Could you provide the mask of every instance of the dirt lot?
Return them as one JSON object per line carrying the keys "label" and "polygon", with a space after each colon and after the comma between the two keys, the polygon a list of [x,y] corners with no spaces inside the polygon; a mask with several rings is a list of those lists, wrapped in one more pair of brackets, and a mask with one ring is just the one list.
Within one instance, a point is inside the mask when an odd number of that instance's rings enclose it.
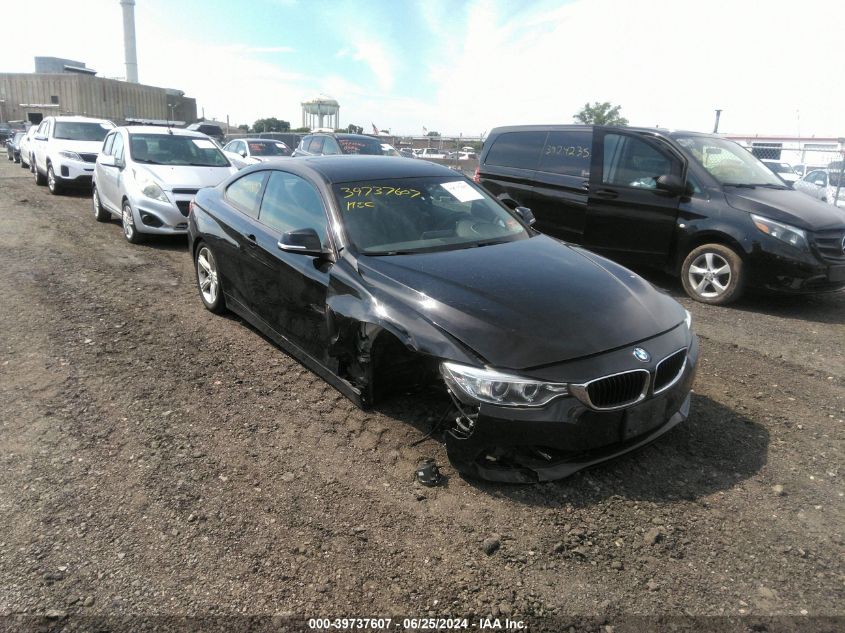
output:
{"label": "dirt lot", "polygon": [[[402,397],[364,413],[237,318],[216,317],[204,310],[196,292],[185,240],[160,240],[133,247],[124,241],[118,224],[96,224],[87,194],[53,197],[19,166],[2,161],[0,176],[0,629],[63,628],[140,630],[140,619],[118,621],[114,617],[203,616],[275,615],[274,625],[284,626],[288,617],[458,616],[475,618],[488,615],[525,621],[534,630],[642,630],[657,615],[693,629],[735,624],[739,630],[842,630],[845,620],[819,620],[845,614],[845,535],[843,445],[845,410],[845,294],[804,298],[750,298],[727,310],[681,300],[692,312],[703,350],[690,420],[641,452],[560,482],[523,487],[481,484],[454,475],[436,438],[418,443],[439,410],[424,393]],[[414,466],[424,457],[435,457],[449,478],[446,486],[427,490],[413,483]],[[247,620],[230,618],[221,630],[234,630]],[[500,546],[488,556],[481,546],[493,538]],[[653,277],[680,297],[674,280]]]}

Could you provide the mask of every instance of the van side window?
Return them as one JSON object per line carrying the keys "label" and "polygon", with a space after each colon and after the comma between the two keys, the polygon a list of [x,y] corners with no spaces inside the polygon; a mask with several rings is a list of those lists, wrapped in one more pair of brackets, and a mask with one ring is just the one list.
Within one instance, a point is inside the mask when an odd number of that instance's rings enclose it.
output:
{"label": "van side window", "polygon": [[533,170],[537,168],[538,162],[547,136],[547,132],[535,131],[527,132],[512,132],[501,134],[494,142],[485,159],[486,164],[494,166],[513,167]]}
{"label": "van side window", "polygon": [[575,131],[553,131],[549,133],[542,150],[539,169],[540,171],[572,176],[589,177],[590,161],[592,146],[592,133],[588,130],[579,130]]}
{"label": "van side window", "polygon": [[609,133],[604,136],[602,183],[612,185],[651,189],[656,188],[658,176],[673,173],[680,176],[680,165],[642,140],[632,136]]}

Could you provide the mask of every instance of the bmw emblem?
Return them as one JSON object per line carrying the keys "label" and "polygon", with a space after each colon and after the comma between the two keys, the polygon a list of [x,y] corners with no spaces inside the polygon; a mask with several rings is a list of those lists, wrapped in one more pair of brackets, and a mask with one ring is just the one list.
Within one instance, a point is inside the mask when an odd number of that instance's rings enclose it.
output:
{"label": "bmw emblem", "polygon": [[633,350],[633,354],[635,358],[642,362],[648,362],[651,358],[650,354],[645,350],[638,347]]}

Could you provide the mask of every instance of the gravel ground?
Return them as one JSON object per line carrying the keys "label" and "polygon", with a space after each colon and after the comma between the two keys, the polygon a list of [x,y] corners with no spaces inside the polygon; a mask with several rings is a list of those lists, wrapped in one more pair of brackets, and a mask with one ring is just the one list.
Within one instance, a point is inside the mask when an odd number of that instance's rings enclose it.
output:
{"label": "gravel ground", "polygon": [[[558,482],[526,486],[493,485],[464,480],[450,469],[440,440],[422,439],[444,404],[435,393],[410,394],[363,412],[240,320],[208,314],[197,296],[185,240],[158,240],[136,247],[124,242],[118,223],[96,224],[87,194],[53,197],[19,166],[3,161],[0,172],[0,630],[133,630],[181,622],[187,629],[234,630],[252,621],[244,616],[278,616],[263,623],[292,630],[308,630],[289,617],[376,617],[467,616],[472,630],[487,616],[524,622],[532,630],[645,630],[650,623],[742,630],[844,630],[843,445],[845,410],[845,294],[798,298],[748,298],[730,309],[704,306],[682,298],[676,281],[653,275],[691,310],[703,347],[690,420],[637,454]],[[424,457],[436,458],[449,481],[440,488],[421,488],[413,480],[414,466]]]}

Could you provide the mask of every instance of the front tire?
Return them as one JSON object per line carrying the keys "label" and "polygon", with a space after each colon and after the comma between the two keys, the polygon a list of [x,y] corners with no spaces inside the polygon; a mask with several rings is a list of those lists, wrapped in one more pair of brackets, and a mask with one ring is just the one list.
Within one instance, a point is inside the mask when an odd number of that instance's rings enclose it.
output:
{"label": "front tire", "polygon": [[195,266],[199,293],[204,306],[213,313],[220,314],[226,311],[217,265],[217,261],[211,249],[206,244],[201,243],[195,254]]}
{"label": "front tire", "polygon": [[143,241],[142,235],[137,231],[131,206],[128,201],[123,204],[121,217],[124,236],[127,241],[132,244],[138,244]]}
{"label": "front tire", "polygon": [[37,186],[43,186],[47,184],[46,177],[40,173],[34,162],[33,164],[33,171],[35,178],[35,182]]}
{"label": "front tire", "polygon": [[684,289],[689,296],[697,301],[713,305],[725,305],[738,299],[744,291],[745,273],[744,263],[739,254],[728,246],[714,243],[702,245],[692,250],[685,259],[681,268],[681,278]]}
{"label": "front tire", "polygon": [[97,187],[93,186],[92,201],[95,220],[99,222],[105,222],[109,221],[111,214],[103,208],[99,198]]}
{"label": "front tire", "polygon": [[61,194],[63,189],[61,185],[55,175],[52,164],[49,164],[47,170],[47,183],[48,189],[52,195],[57,195]]}

